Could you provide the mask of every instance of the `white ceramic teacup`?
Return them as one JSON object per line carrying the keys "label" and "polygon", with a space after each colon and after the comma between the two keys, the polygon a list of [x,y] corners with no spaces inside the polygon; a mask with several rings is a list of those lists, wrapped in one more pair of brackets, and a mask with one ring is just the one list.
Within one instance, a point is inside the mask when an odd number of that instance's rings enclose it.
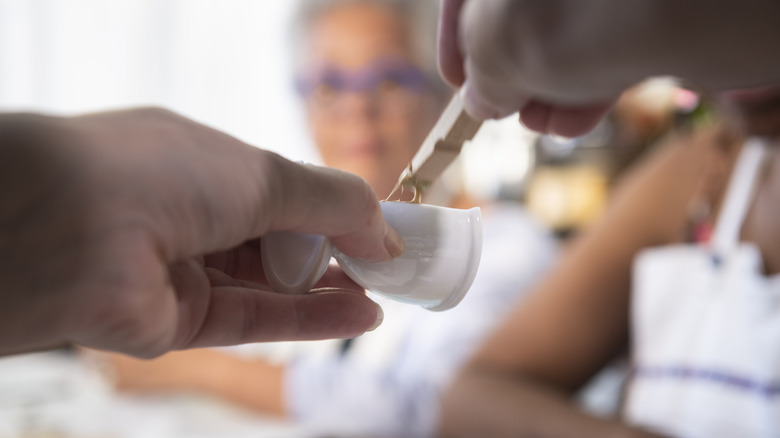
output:
{"label": "white ceramic teacup", "polygon": [[332,255],[351,279],[366,289],[391,299],[418,305],[430,310],[446,310],[459,303],[471,285],[478,269],[482,244],[482,228],[479,208],[464,210],[427,205],[396,202],[381,202],[384,219],[401,235],[405,243],[405,253],[394,259],[378,263],[347,257],[332,246],[326,237],[317,235],[283,232],[270,233],[263,238],[262,247],[263,265],[266,277],[274,290],[285,293],[305,293],[323,276]]}

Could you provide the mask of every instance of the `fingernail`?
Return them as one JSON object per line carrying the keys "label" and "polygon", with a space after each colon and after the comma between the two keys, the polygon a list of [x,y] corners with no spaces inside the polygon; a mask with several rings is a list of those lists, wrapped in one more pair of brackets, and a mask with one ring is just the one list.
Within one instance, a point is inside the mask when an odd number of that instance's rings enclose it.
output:
{"label": "fingernail", "polygon": [[382,309],[379,305],[375,303],[375,304],[377,311],[376,321],[374,323],[370,328],[365,331],[369,332],[373,331],[381,325],[384,319],[384,313]]}
{"label": "fingernail", "polygon": [[388,253],[394,258],[399,256],[404,253],[405,248],[405,244],[403,240],[399,234],[389,225],[385,223],[385,233],[383,243]]}

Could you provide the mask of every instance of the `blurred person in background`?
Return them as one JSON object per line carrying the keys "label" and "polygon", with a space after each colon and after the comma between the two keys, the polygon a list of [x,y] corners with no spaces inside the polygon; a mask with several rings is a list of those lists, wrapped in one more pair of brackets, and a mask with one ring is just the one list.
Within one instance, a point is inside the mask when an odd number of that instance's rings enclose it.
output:
{"label": "blurred person in background", "polygon": [[[415,306],[373,297],[385,309],[384,325],[367,335],[348,341],[319,344],[311,351],[304,350],[289,363],[279,364],[259,358],[240,357],[227,351],[207,350],[173,353],[148,363],[116,355],[109,359],[118,389],[130,391],[196,391],[225,399],[258,411],[286,417],[320,433],[368,436],[431,436],[438,422],[439,396],[466,356],[553,261],[557,250],[553,238],[518,205],[483,203],[484,238],[481,265],[470,291],[456,308],[438,314]],[[325,164],[355,173],[368,180],[379,198],[386,198],[447,102],[450,92],[438,77],[435,65],[436,1],[413,0],[303,0],[295,23],[296,85],[302,96],[312,136]],[[444,205],[473,207],[478,201],[459,196],[440,200]]]}
{"label": "blurred person in background", "polygon": [[[780,230],[777,225],[780,178],[777,146],[780,135],[780,67],[775,53],[780,42],[777,2],[633,2],[451,1],[445,1],[441,54],[444,73],[454,84],[467,84],[467,109],[479,117],[497,117],[520,110],[522,122],[535,130],[573,136],[586,132],[605,115],[617,95],[629,85],[651,75],[672,74],[716,95],[726,105],[724,125],[670,139],[625,179],[605,216],[574,243],[560,265],[487,341],[454,384],[444,407],[442,434],[449,436],[653,436],[718,437],[779,435],[780,425],[777,420],[778,343],[780,336],[777,275],[780,270]],[[570,397],[604,363],[629,348],[633,367],[622,422],[588,416],[571,404]]]}
{"label": "blurred person in background", "polygon": [[[748,120],[742,130],[722,121],[669,137],[621,181],[605,215],[576,239],[553,271],[486,341],[456,380],[445,400],[441,433],[445,436],[545,437],[654,436],[643,429],[667,436],[705,437],[776,436],[779,431],[773,399],[765,396],[778,365],[771,355],[779,336],[773,302],[779,291],[775,278],[780,271],[776,195],[780,180],[778,155],[770,148],[752,173],[738,172],[736,163],[756,142],[746,143],[747,134],[762,134],[766,144],[777,144],[780,130]],[[632,369],[619,419],[598,418],[585,413],[574,404],[573,397],[598,371],[628,351]],[[734,190],[747,179],[755,182],[752,196]],[[779,106],[758,116],[764,121],[771,117],[780,122]]]}

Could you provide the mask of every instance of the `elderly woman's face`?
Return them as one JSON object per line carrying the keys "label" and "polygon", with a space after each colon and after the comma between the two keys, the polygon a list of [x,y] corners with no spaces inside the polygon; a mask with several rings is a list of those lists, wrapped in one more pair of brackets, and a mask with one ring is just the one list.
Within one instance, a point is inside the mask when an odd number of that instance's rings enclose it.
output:
{"label": "elderly woman's face", "polygon": [[299,75],[298,86],[305,98],[309,123],[316,144],[326,165],[355,173],[368,180],[379,197],[387,197],[400,173],[413,156],[435,120],[439,105],[430,90],[428,80],[412,60],[409,37],[405,24],[395,12],[381,5],[357,3],[338,6],[318,17],[309,31],[309,49],[304,69]]}

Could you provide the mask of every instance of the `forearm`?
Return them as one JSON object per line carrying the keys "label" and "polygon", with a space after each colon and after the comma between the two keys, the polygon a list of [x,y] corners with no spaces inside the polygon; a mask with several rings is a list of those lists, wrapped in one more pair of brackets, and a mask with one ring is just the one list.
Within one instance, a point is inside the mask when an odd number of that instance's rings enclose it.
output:
{"label": "forearm", "polygon": [[258,412],[283,417],[288,415],[287,409],[284,398],[284,375],[285,371],[282,365],[272,364],[263,360],[251,360],[214,352],[208,367],[198,367],[204,370],[206,374],[196,382],[197,387],[207,393]]}
{"label": "forearm", "polygon": [[570,437],[585,438],[591,437],[606,438],[649,438],[653,436],[610,419],[598,418],[587,414],[577,407],[565,392],[516,376],[473,367],[464,370],[445,395],[440,424],[440,434],[448,438],[483,436],[520,438],[524,437],[543,438],[549,437],[562,438]]}

